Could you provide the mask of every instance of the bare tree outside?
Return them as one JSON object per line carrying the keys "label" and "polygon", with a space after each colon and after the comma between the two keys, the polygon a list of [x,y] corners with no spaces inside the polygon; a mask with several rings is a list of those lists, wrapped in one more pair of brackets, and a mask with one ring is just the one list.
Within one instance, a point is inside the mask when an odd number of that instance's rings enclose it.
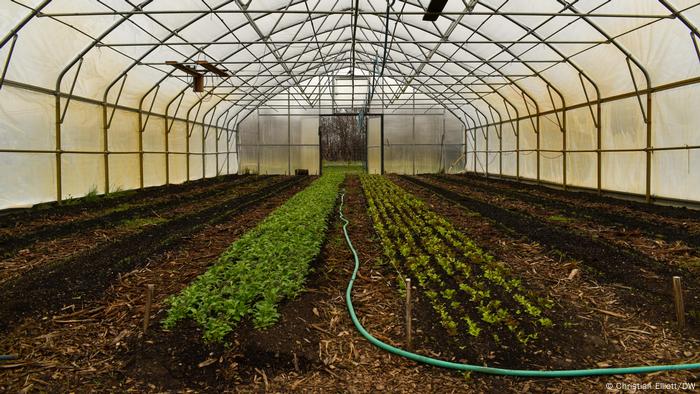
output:
{"label": "bare tree outside", "polygon": [[337,115],[321,116],[320,124],[322,143],[322,157],[325,162],[346,162],[349,164],[352,162],[364,162],[366,159],[365,125],[363,120],[362,124],[358,124],[358,116],[351,114],[346,115]]}

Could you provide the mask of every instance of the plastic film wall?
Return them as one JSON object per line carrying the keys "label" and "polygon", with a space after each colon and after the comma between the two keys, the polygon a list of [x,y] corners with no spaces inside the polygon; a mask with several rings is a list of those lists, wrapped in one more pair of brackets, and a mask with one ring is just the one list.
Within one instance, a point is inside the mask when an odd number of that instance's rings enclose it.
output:
{"label": "plastic film wall", "polygon": [[[174,119],[153,113],[145,123],[142,115],[139,129],[139,111],[126,108],[114,109],[110,127],[105,134],[103,119],[103,105],[78,98],[72,98],[61,127],[61,199],[77,198],[93,192],[102,193],[175,183],[238,172],[234,133],[220,127]],[[0,91],[0,150],[7,149],[13,152],[0,152],[0,209],[27,206],[42,202],[56,200],[56,173],[57,157],[55,147],[56,132],[55,117],[55,97],[46,93],[4,85]],[[112,106],[107,113],[111,117]]]}
{"label": "plastic film wall", "polygon": [[315,111],[299,111],[282,113],[263,109],[257,110],[239,124],[240,142],[240,173],[270,174],[294,174],[296,170],[308,170],[309,174],[317,175],[319,167],[319,113]]}
{"label": "plastic film wall", "polygon": [[[674,200],[698,201],[700,196],[700,134],[694,124],[700,121],[700,116],[694,106],[684,103],[700,103],[700,91],[695,85],[665,88],[651,93],[652,109],[649,126],[646,120],[647,97],[642,97],[642,105],[636,96],[615,99],[558,112],[559,123],[554,113],[468,129],[466,171],[478,173],[537,180],[547,183],[645,196],[647,186],[652,197]],[[600,118],[595,117],[600,104]]]}

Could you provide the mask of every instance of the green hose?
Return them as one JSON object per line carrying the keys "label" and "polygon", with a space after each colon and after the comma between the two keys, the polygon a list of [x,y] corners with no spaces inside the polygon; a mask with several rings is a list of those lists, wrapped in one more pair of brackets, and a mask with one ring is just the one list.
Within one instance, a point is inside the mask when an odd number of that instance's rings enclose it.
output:
{"label": "green hose", "polygon": [[547,371],[537,370],[521,370],[497,368],[451,362],[424,356],[391,346],[372,336],[362,325],[357,318],[352,302],[351,293],[360,265],[357,253],[348,234],[347,228],[349,221],[343,216],[344,193],[342,193],[339,211],[340,218],[344,221],[343,228],[345,239],[353,254],[355,266],[346,291],[346,300],[350,316],[356,328],[364,338],[374,345],[385,351],[422,363],[434,366],[464,371],[470,371],[495,375],[527,377],[554,378],[591,376],[600,375],[637,374],[665,371],[700,369],[700,363],[667,365],[644,366],[617,368],[564,370],[551,370]]}

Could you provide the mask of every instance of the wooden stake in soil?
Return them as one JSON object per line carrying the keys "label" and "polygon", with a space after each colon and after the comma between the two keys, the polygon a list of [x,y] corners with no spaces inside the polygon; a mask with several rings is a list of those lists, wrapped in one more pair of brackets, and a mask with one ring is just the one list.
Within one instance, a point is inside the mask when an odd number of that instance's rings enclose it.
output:
{"label": "wooden stake in soil", "polygon": [[154,290],[154,284],[148,284],[146,294],[146,302],[145,306],[144,317],[143,330],[144,334],[147,332],[150,321],[151,307]]}
{"label": "wooden stake in soil", "polygon": [[411,306],[411,279],[407,277],[405,281],[406,295],[406,342],[407,350],[412,351],[412,329]]}
{"label": "wooden stake in soil", "polygon": [[683,296],[682,289],[681,281],[681,277],[677,276],[673,276],[673,286],[674,300],[678,325],[680,330],[685,327],[685,316]]}

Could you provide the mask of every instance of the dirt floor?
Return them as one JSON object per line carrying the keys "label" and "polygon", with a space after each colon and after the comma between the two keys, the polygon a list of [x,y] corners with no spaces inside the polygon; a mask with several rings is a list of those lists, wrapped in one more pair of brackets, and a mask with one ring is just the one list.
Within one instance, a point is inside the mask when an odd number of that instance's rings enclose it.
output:
{"label": "dirt floor", "polygon": [[[158,323],[164,316],[164,299],[180,290],[205,270],[230,243],[307,183],[308,179],[290,185],[244,210],[220,214],[227,219],[203,224],[162,250],[152,251],[141,264],[114,275],[107,287],[80,300],[68,301],[46,313],[26,316],[6,328],[0,341],[0,353],[20,355],[19,360],[0,364],[0,391],[103,392],[414,392],[603,392],[611,382],[616,393],[621,384],[700,382],[697,371],[573,379],[526,379],[467,374],[420,365],[379,350],[359,336],[347,314],[344,293],[353,268],[352,257],[342,235],[339,219],[334,215],[321,256],[315,262],[303,295],[282,305],[280,324],[261,332],[244,322],[229,338],[230,346],[204,344],[196,326],[186,325],[165,332]],[[700,346],[695,331],[678,332],[673,322],[672,309],[664,292],[650,292],[645,281],[637,286],[631,278],[613,276],[594,264],[594,258],[576,255],[563,243],[555,246],[540,242],[511,219],[501,223],[479,204],[466,204],[480,199],[464,191],[465,187],[440,179],[391,177],[397,184],[410,191],[527,281],[529,287],[556,300],[557,329],[542,338],[540,351],[521,359],[522,366],[534,369],[592,368],[700,361]],[[404,346],[404,307],[395,270],[381,263],[381,246],[373,230],[358,177],[347,177],[345,215],[351,222],[349,229],[362,263],[353,294],[356,313],[367,330],[379,339],[395,346]],[[417,288],[414,294],[414,346],[417,353],[448,359],[454,356],[448,347],[453,340],[444,332]],[[146,284],[155,284],[151,322],[146,335],[142,330]],[[502,357],[496,352],[465,362],[492,365]],[[588,232],[561,225],[562,233],[592,238]],[[542,220],[534,211],[507,210],[502,217],[511,212]],[[418,185],[416,180],[456,194],[452,195]],[[638,267],[655,274],[657,265]],[[625,250],[601,236],[607,244]],[[653,259],[653,255],[639,252],[640,256]],[[550,206],[554,216],[563,213]]]}

